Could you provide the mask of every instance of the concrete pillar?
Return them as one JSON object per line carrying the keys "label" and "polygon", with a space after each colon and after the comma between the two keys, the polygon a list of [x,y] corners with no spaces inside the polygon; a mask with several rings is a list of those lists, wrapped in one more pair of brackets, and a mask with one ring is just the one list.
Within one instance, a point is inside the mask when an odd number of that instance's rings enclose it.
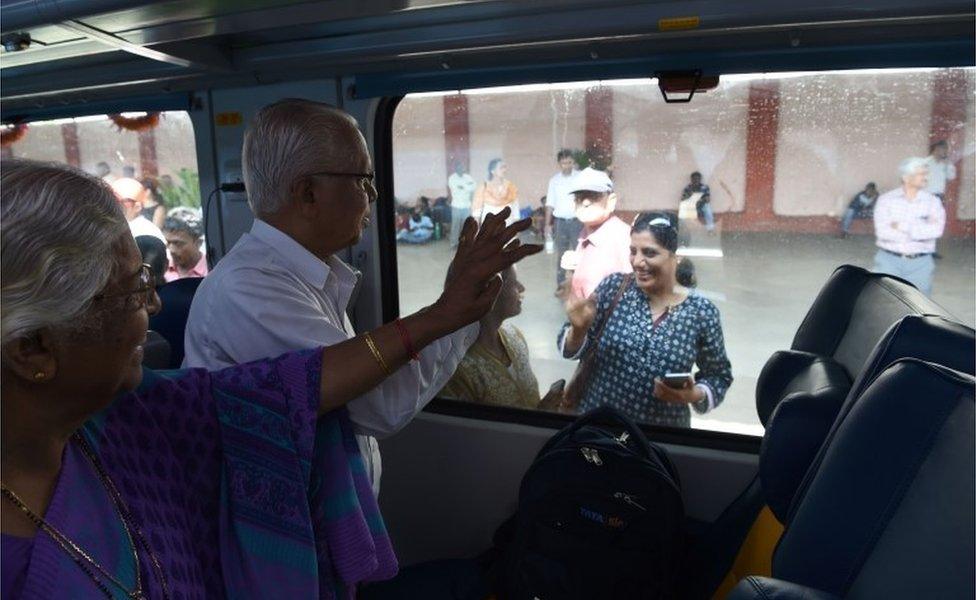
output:
{"label": "concrete pillar", "polygon": [[466,173],[470,171],[470,134],[468,104],[468,96],[461,94],[443,96],[444,122],[444,141],[445,145],[446,169],[445,181],[454,170],[454,163],[460,161]]}
{"label": "concrete pillar", "polygon": [[958,219],[958,197],[961,180],[968,161],[964,161],[962,152],[966,145],[965,130],[968,96],[967,90],[973,89],[972,74],[962,69],[944,69],[939,71],[933,79],[933,97],[929,139],[930,144],[942,140],[948,141],[950,158],[955,157],[956,178],[948,183],[946,190],[946,235],[956,237],[963,236],[974,237],[974,221],[968,220],[962,221]]}
{"label": "concrete pillar", "polygon": [[61,131],[63,142],[65,157],[65,161],[67,164],[77,168],[81,168],[81,159],[77,125],[74,123],[61,124]]}
{"label": "concrete pillar", "polygon": [[140,167],[139,175],[142,177],[154,177],[158,176],[158,163],[154,130],[151,128],[138,132]]}
{"label": "concrete pillar", "polygon": [[611,87],[601,87],[587,88],[585,95],[585,119],[584,146],[591,159],[599,166],[607,166],[611,164],[613,155],[613,91]]}

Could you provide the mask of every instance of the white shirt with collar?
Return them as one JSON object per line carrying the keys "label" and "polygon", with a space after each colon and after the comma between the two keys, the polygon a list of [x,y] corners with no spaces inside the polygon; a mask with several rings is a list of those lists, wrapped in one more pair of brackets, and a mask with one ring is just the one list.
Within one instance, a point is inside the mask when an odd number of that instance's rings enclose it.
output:
{"label": "white shirt with collar", "polygon": [[945,194],[948,182],[956,179],[956,170],[954,165],[948,160],[940,160],[935,157],[930,155],[926,160],[928,171],[928,182],[926,191],[932,194],[943,195]]}
{"label": "white shirt with collar", "polygon": [[[202,282],[193,300],[186,328],[184,367],[203,367],[213,370],[279,355],[285,352],[340,343],[355,336],[346,309],[356,283],[355,273],[343,262],[334,256],[323,262],[286,234],[257,218],[250,232],[242,237]],[[385,437],[404,427],[436,394],[448,381],[468,349],[477,339],[479,329],[476,323],[432,343],[420,352],[420,360],[409,362],[369,392],[349,402],[348,409],[375,493],[379,491],[381,464],[375,437]]]}
{"label": "white shirt with collar", "polygon": [[154,237],[160,240],[167,245],[166,239],[161,230],[151,221],[144,216],[140,215],[128,222],[129,227],[133,238],[146,235]]}
{"label": "white shirt with collar", "polygon": [[552,176],[548,184],[546,204],[552,209],[552,213],[555,218],[567,219],[571,219],[575,218],[575,197],[572,191],[578,171],[575,168],[570,175],[563,175],[562,171],[558,172]]}

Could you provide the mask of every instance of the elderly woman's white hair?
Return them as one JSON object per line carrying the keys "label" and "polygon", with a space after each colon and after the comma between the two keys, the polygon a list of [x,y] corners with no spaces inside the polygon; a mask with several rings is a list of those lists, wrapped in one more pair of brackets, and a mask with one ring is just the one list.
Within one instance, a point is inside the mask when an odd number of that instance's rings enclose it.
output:
{"label": "elderly woman's white hair", "polygon": [[250,206],[256,216],[266,216],[278,212],[290,198],[294,184],[302,177],[323,170],[323,162],[339,153],[349,152],[348,148],[339,148],[334,136],[348,126],[356,127],[355,120],[348,114],[325,103],[293,98],[276,102],[261,109],[245,134],[242,152],[242,172]]}
{"label": "elderly woman's white hair", "polygon": [[920,170],[929,168],[928,159],[923,157],[910,157],[902,161],[899,166],[899,172],[902,178],[910,177]]}
{"label": "elderly woman's white hair", "polygon": [[15,159],[0,163],[0,289],[0,337],[3,343],[29,335],[43,328],[59,329],[76,325],[86,314],[94,297],[105,287],[116,264],[113,259],[114,247],[121,236],[130,232],[111,188],[101,179],[63,165]]}

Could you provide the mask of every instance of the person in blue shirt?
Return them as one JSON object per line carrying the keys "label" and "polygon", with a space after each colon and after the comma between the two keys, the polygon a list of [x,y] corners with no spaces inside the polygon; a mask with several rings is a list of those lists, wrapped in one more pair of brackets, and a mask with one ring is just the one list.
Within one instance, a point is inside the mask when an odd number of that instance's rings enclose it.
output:
{"label": "person in blue shirt", "polygon": [[873,211],[875,203],[879,196],[878,191],[874,182],[869,182],[862,191],[857,194],[850,202],[842,218],[840,237],[843,238],[847,236],[851,225],[854,219],[871,219],[873,216]]}
{"label": "person in blue shirt", "polygon": [[419,206],[414,208],[413,212],[408,223],[408,229],[398,232],[396,241],[401,242],[417,244],[422,244],[430,241],[433,236],[434,226],[432,219]]}
{"label": "person in blue shirt", "polygon": [[[641,213],[632,225],[630,255],[633,274],[612,274],[604,279],[589,298],[570,297],[566,303],[568,319],[557,339],[564,358],[579,359],[594,351],[595,364],[577,407],[563,406],[581,413],[608,404],[641,422],[676,427],[690,427],[691,408],[699,415],[711,411],[721,403],[733,379],[717,306],[693,290],[694,281],[683,271],[679,282],[678,232],[666,213]],[[667,373],[692,373],[697,365],[697,372],[673,388],[663,380]]]}

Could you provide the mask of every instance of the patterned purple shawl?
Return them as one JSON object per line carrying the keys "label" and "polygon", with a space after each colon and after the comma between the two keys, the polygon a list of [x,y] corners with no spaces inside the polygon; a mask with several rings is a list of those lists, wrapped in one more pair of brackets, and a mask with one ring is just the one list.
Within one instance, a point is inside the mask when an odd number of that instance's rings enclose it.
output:
{"label": "patterned purple shawl", "polygon": [[[344,408],[317,419],[322,351],[305,351],[210,373],[204,370],[144,371],[144,380],[137,392],[125,395],[84,425],[83,431],[124,498],[167,575],[171,598],[354,598],[358,583],[392,578],[397,572],[397,563]],[[86,459],[69,443],[60,477],[46,517],[127,584],[135,580],[131,554],[110,500]],[[103,598],[91,581],[46,534],[38,534],[30,550],[32,556],[22,581],[24,598]],[[145,552],[139,553],[143,582],[153,600],[164,597]]]}

